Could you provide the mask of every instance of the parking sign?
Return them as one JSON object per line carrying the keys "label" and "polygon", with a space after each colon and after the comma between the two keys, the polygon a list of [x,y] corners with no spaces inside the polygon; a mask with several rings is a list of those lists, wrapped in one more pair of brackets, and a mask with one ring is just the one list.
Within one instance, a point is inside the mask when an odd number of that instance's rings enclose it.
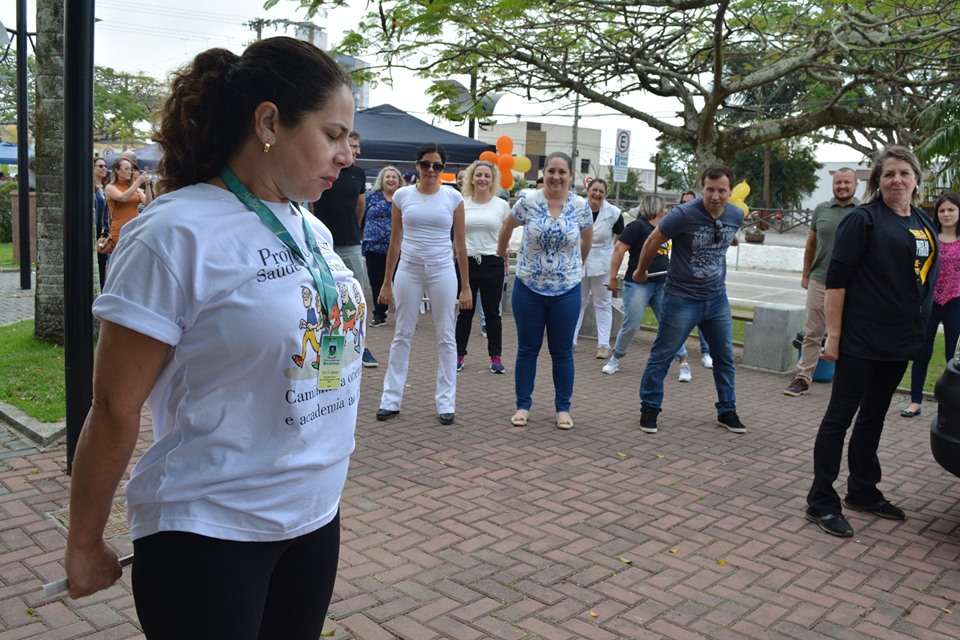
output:
{"label": "parking sign", "polygon": [[630,141],[631,134],[629,130],[617,129],[616,142],[615,165],[613,175],[614,182],[627,182]]}

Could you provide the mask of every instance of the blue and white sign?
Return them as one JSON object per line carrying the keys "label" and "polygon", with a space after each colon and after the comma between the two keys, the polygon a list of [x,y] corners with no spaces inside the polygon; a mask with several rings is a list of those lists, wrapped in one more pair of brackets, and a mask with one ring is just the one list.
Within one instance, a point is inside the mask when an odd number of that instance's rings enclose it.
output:
{"label": "blue and white sign", "polygon": [[614,161],[613,178],[614,182],[621,183],[626,182],[628,175],[628,168],[630,141],[631,135],[629,130],[618,129],[616,135],[615,156]]}

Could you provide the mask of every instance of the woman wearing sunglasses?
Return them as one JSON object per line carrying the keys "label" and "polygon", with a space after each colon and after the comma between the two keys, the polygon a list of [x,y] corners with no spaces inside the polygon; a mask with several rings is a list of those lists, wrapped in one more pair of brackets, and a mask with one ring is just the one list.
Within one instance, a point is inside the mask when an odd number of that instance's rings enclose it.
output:
{"label": "woman wearing sunglasses", "polygon": [[396,309],[396,325],[377,419],[383,421],[399,415],[409,363],[410,349],[424,290],[430,299],[436,334],[439,361],[435,401],[441,424],[452,424],[455,415],[457,353],[455,331],[458,297],[454,258],[463,277],[459,297],[460,309],[470,309],[472,302],[465,239],[464,207],[462,195],[455,189],[441,185],[440,174],[445,166],[446,154],[441,145],[430,142],[418,148],[416,163],[421,178],[418,184],[398,189],[393,197],[391,232],[383,284],[378,299],[381,304],[394,304]]}
{"label": "woman wearing sunglasses", "polygon": [[[108,170],[107,161],[97,156],[94,160],[93,181],[93,189],[95,202],[96,238],[102,237],[105,231],[109,234],[109,221],[106,214],[106,199],[104,193],[104,189],[107,183]],[[99,280],[101,291],[104,285],[107,260],[107,253],[97,253]]]}

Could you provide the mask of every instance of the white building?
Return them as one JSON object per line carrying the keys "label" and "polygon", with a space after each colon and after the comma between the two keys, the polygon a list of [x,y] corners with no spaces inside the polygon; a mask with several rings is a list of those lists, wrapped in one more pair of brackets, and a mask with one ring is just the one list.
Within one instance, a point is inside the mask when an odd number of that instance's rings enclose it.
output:
{"label": "white building", "polygon": [[838,169],[845,168],[853,169],[856,173],[858,183],[856,193],[857,199],[862,199],[865,189],[865,184],[870,172],[870,165],[866,163],[852,162],[823,162],[823,168],[817,171],[818,183],[814,191],[803,200],[801,207],[805,209],[813,209],[820,203],[830,200],[833,196],[832,189],[833,175]]}
{"label": "white building", "polygon": [[[295,28],[295,38],[308,42],[329,53],[327,35],[323,28],[309,22],[291,23]],[[359,85],[352,80],[351,87],[356,110],[361,110],[369,107],[369,84]],[[369,64],[362,60],[351,56],[340,54],[334,54],[334,57],[349,74],[355,70],[367,68]]]}
{"label": "white building", "polygon": [[573,148],[573,127],[529,121],[509,123],[499,123],[489,127],[482,127],[478,134],[477,139],[494,144],[502,136],[507,136],[512,139],[514,147],[513,154],[527,157],[531,162],[531,169],[524,176],[527,182],[532,183],[541,175],[546,155],[556,151],[563,151],[574,159],[575,176],[574,185],[579,188],[583,186],[585,178],[603,175],[600,170],[607,170],[599,165],[601,130],[579,127],[577,131],[577,149]]}

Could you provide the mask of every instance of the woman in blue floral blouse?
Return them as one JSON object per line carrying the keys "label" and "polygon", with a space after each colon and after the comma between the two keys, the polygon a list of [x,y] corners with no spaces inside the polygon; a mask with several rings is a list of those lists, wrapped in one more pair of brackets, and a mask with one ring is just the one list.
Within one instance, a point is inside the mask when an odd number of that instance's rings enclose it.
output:
{"label": "woman in blue floral blouse", "polygon": [[499,237],[498,254],[506,260],[510,238],[515,227],[525,226],[518,254],[516,273],[512,296],[512,306],[518,334],[518,350],[515,370],[516,412],[510,421],[516,426],[525,426],[529,418],[538,357],[545,331],[551,357],[555,396],[556,426],[561,429],[573,428],[570,406],[574,379],[572,342],[580,307],[580,286],[583,274],[583,265],[592,244],[592,215],[587,202],[570,191],[573,174],[573,162],[566,153],[554,152],[547,156],[544,171],[545,188],[520,199],[504,222]]}
{"label": "woman in blue floral blouse", "polygon": [[362,243],[362,251],[365,257],[368,275],[372,292],[372,298],[375,302],[370,326],[380,326],[386,323],[388,306],[377,301],[384,279],[387,254],[391,232],[391,218],[393,194],[403,183],[402,175],[395,166],[385,166],[379,173],[371,190],[366,193],[366,202]]}

